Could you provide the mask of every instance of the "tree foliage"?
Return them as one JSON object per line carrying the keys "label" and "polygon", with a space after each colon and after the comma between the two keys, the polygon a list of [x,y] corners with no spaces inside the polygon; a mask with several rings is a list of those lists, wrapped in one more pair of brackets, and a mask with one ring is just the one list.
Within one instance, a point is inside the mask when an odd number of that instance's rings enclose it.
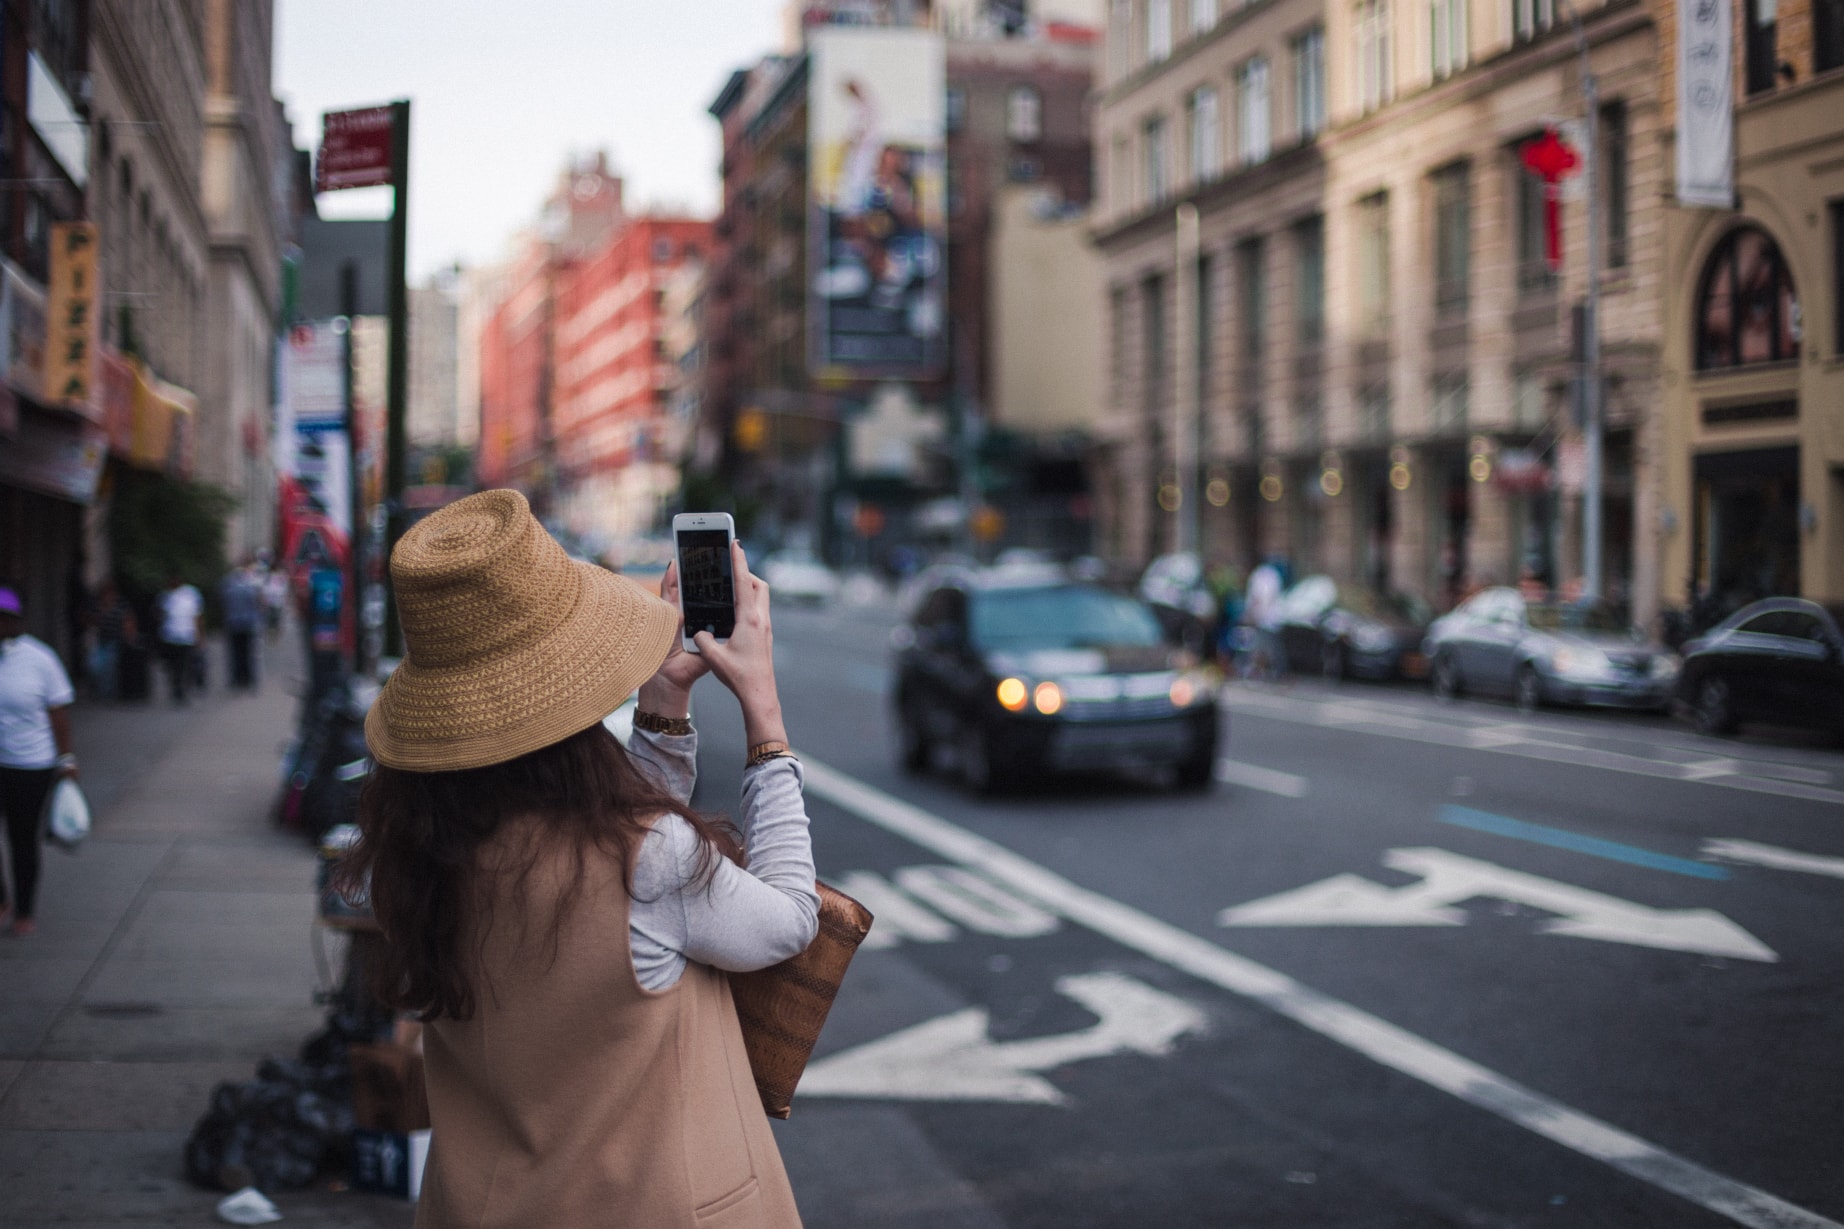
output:
{"label": "tree foliage", "polygon": [[210,594],[226,568],[225,538],[226,520],[240,502],[232,493],[209,483],[176,480],[165,475],[125,469],[118,473],[110,511],[109,531],[117,581],[131,601],[146,601],[164,588],[169,577],[177,575]]}

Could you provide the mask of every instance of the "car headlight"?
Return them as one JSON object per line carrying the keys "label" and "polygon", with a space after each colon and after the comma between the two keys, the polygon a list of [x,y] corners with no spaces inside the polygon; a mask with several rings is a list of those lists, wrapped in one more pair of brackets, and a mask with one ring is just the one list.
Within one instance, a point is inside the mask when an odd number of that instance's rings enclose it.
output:
{"label": "car headlight", "polygon": [[1552,669],[1559,675],[1577,677],[1594,677],[1606,673],[1611,667],[1611,663],[1604,653],[1594,649],[1559,648],[1551,658]]}
{"label": "car headlight", "polygon": [[1653,658],[1650,671],[1652,677],[1656,679],[1671,679],[1678,676],[1681,666],[1681,660],[1676,654],[1662,653]]}
{"label": "car headlight", "polygon": [[999,702],[1006,710],[1014,712],[1022,711],[1026,705],[1029,693],[1027,685],[1021,678],[1009,677],[1004,679],[997,685],[996,695]]}
{"label": "car headlight", "polygon": [[1056,683],[1047,681],[1038,684],[1033,693],[1033,698],[1036,709],[1044,715],[1054,715],[1063,707],[1063,693]]}
{"label": "car headlight", "polygon": [[1187,671],[1179,674],[1173,680],[1168,690],[1168,697],[1175,708],[1182,709],[1209,702],[1215,697],[1210,679],[1202,671]]}

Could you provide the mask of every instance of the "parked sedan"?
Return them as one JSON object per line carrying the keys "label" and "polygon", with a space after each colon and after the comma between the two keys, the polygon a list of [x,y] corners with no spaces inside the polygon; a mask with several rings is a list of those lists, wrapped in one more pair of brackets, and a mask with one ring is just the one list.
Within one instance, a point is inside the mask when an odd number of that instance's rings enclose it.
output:
{"label": "parked sedan", "polygon": [[1288,668],[1296,672],[1322,672],[1329,678],[1355,677],[1377,679],[1426,677],[1428,665],[1420,650],[1431,615],[1424,604],[1409,595],[1379,592],[1359,586],[1337,584],[1330,576],[1314,575],[1299,582],[1281,598],[1277,627]]}
{"label": "parked sedan", "polygon": [[1799,598],[1772,598],[1744,607],[1707,633],[1686,643],[1678,695],[1690,708],[1700,732],[1711,734],[1729,733],[1742,721],[1753,720],[1827,730],[1844,735],[1844,604],[1827,607]]}
{"label": "parked sedan", "polygon": [[831,601],[839,590],[839,581],[833,571],[808,550],[791,548],[772,553],[763,560],[760,573],[775,598],[818,605]]}
{"label": "parked sedan", "polygon": [[1082,769],[1154,769],[1182,788],[1206,789],[1212,778],[1219,729],[1214,685],[1192,656],[1168,641],[1150,607],[1133,597],[1086,583],[1000,570],[955,577],[924,595],[910,623],[899,630],[894,697],[902,763],[909,772],[926,771],[945,750],[976,793],[1008,788],[1042,772]]}
{"label": "parked sedan", "polygon": [[1436,694],[1447,698],[1470,692],[1508,696],[1527,712],[1549,702],[1661,710],[1669,705],[1678,675],[1678,659],[1608,607],[1527,602],[1516,589],[1501,587],[1484,590],[1432,624],[1424,645]]}

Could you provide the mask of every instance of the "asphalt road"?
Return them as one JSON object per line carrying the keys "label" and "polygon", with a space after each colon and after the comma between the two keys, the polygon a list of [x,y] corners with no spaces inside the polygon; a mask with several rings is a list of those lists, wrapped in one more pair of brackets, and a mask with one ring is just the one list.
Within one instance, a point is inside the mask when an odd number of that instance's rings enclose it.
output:
{"label": "asphalt road", "polygon": [[[1310,683],[1228,689],[1219,786],[1201,798],[1110,779],[1077,779],[1028,797],[974,800],[947,776],[905,777],[896,767],[888,703],[887,612],[777,610],[777,653],[790,734],[805,762],[819,871],[880,915],[835,1008],[780,1142],[810,1229],[947,1226],[1822,1226],[1844,1221],[1844,1047],[1837,1022],[1844,976],[1844,754],[1794,740],[1707,740],[1660,718],[1518,712],[1489,702],[1440,705],[1416,690]],[[710,682],[698,696],[702,808],[734,807],[742,737],[733,702]]]}

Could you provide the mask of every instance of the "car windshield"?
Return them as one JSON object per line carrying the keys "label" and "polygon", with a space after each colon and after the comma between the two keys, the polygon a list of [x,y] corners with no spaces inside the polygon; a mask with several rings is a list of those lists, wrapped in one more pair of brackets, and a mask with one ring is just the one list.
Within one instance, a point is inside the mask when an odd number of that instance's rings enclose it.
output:
{"label": "car windshield", "polygon": [[1527,607],[1528,622],[1534,628],[1546,631],[1566,630],[1575,631],[1595,631],[1627,634],[1633,631],[1630,621],[1622,609],[1606,604],[1587,606],[1531,603]]}
{"label": "car windshield", "polygon": [[1126,596],[1079,585],[1041,588],[989,591],[977,594],[971,606],[971,638],[976,646],[987,649],[1021,650],[1150,646],[1160,644],[1162,635],[1158,621],[1140,602]]}
{"label": "car windshield", "polygon": [[1369,589],[1353,587],[1340,590],[1339,598],[1343,607],[1358,615],[1372,620],[1418,624],[1429,622],[1430,612],[1419,600],[1409,595],[1397,593],[1382,593]]}

